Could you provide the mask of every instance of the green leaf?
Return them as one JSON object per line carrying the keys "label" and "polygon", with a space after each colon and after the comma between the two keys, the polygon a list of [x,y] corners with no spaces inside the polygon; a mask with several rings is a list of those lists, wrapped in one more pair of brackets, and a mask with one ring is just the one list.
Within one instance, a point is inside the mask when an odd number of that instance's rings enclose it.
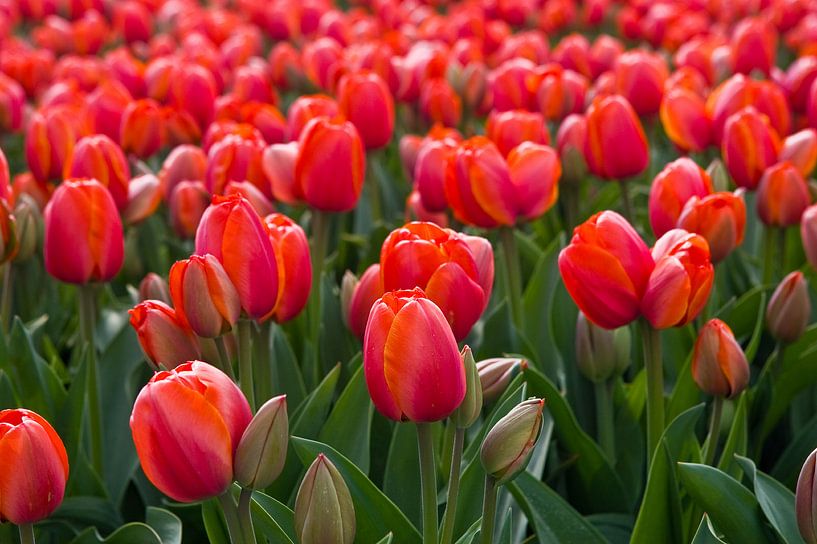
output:
{"label": "green leaf", "polygon": [[704,515],[696,533],[691,543],[692,544],[727,544],[716,535],[715,532],[707,515]]}
{"label": "green leaf", "polygon": [[691,368],[692,353],[689,354],[681,370],[678,375],[668,403],[666,417],[668,421],[671,421],[679,415],[690,408],[700,403],[703,395],[692,377]]}
{"label": "green leaf", "polygon": [[471,525],[465,532],[456,542],[456,544],[473,544],[475,537],[479,534],[481,526],[481,517]]}
{"label": "green leaf", "polygon": [[727,541],[744,544],[764,544],[771,541],[764,524],[762,511],[754,495],[736,480],[722,471],[706,465],[690,463],[679,463],[679,475],[683,486],[696,503],[710,516],[715,526],[724,533]]}
{"label": "green leaf", "polygon": [[0,409],[7,409],[14,408],[19,406],[19,402],[16,397],[14,390],[14,388],[8,375],[5,371],[0,370]]}
{"label": "green leaf", "polygon": [[299,406],[306,397],[307,392],[298,362],[286,336],[280,326],[273,325],[269,340],[271,344],[274,363],[270,366],[273,395],[286,394],[288,402],[293,406]]}
{"label": "green leaf", "polygon": [[393,539],[393,533],[389,533],[383,537],[377,544],[391,544],[391,543]]}
{"label": "green leaf", "polygon": [[293,436],[291,441],[304,466],[309,466],[318,454],[323,453],[330,459],[340,472],[349,488],[355,508],[357,524],[357,538],[362,542],[376,541],[390,530],[395,536],[396,540],[402,544],[419,544],[422,540],[419,532],[393,502],[368,479],[364,473],[348,459],[326,444]]}
{"label": "green leaf", "polygon": [[229,535],[225,519],[217,499],[211,499],[201,504],[202,516],[208,539],[210,544],[232,544]]}
{"label": "green leaf", "polygon": [[[273,532],[277,539],[284,538],[288,541],[297,543],[297,539],[294,524],[294,515],[292,510],[285,505],[273,498],[259,491],[253,491],[253,517],[263,514],[262,518],[267,515],[276,527],[269,527],[269,529],[265,534],[269,537]],[[279,540],[273,539],[273,543]]]}
{"label": "green leaf", "polygon": [[105,533],[111,532],[124,522],[119,513],[108,500],[97,497],[71,496],[64,499],[62,503],[49,520],[63,522],[78,529],[93,526]]}
{"label": "green leaf", "polygon": [[129,523],[119,528],[108,537],[103,539],[94,527],[87,529],[81,533],[73,540],[71,544],[163,544],[158,534],[148,525],[141,523]]}
{"label": "green leaf", "polygon": [[384,478],[383,487],[384,491],[406,515],[414,524],[419,525],[422,519],[421,492],[417,477],[419,473],[419,464],[416,426],[409,424],[396,424],[391,439]]}
{"label": "green leaf", "polygon": [[795,486],[804,461],[815,448],[815,444],[817,444],[817,414],[804,425],[800,428],[777,460],[770,474],[788,488],[794,488]]}
{"label": "green leaf", "polygon": [[631,515],[623,514],[596,514],[585,517],[605,538],[611,544],[630,544],[634,520]]}
{"label": "green leaf", "polygon": [[552,299],[554,295],[556,287],[560,280],[557,264],[558,253],[563,241],[561,237],[556,239],[543,251],[527,285],[523,297],[523,304],[525,319],[525,332],[527,337],[531,339],[536,358],[536,362],[544,366],[543,373],[554,380],[558,374],[559,362],[559,356],[549,328],[543,330],[542,324],[548,323]]}
{"label": "green leaf", "polygon": [[514,497],[527,516],[541,544],[556,542],[563,544],[589,544],[594,543],[605,544],[606,540],[596,528],[584,518],[559,495],[542,482],[537,480],[527,472],[523,472],[507,486]]}
{"label": "green leaf", "polygon": [[756,498],[767,519],[787,544],[804,544],[798,528],[795,512],[795,495],[783,485],[766,474],[757,470],[753,461],[745,457],[735,455],[735,458],[747,476],[753,483]]}
{"label": "green leaf", "polygon": [[159,536],[162,544],[181,544],[182,540],[182,523],[178,516],[164,509],[153,507],[148,507],[146,514],[146,522]]}
{"label": "green leaf", "polygon": [[734,413],[733,420],[729,434],[723,447],[720,460],[717,467],[735,478],[739,475],[740,469],[735,462],[734,455],[745,455],[747,451],[748,433],[748,426],[747,417],[749,397],[743,393],[737,403],[737,407]]}

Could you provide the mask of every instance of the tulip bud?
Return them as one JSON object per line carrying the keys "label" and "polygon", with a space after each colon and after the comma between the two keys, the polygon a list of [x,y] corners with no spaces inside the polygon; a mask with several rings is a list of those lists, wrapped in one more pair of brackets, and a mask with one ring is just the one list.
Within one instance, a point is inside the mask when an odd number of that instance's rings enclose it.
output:
{"label": "tulip bud", "polygon": [[363,340],[367,321],[372,305],[382,296],[384,291],[381,276],[381,268],[379,262],[369,266],[358,280],[344,277],[344,289],[351,290],[347,303],[344,307],[344,319],[351,332],[361,340]]}
{"label": "tulip bud", "polygon": [[341,285],[340,296],[341,315],[344,325],[349,329],[349,314],[348,316],[351,301],[355,290],[360,281],[358,277],[350,270],[346,270],[342,279]]}
{"label": "tulip bud", "polygon": [[323,454],[319,454],[306,473],[297,494],[294,512],[295,529],[300,544],[353,544],[356,530],[355,512],[350,492],[340,473],[331,461]]}
{"label": "tulip bud", "polygon": [[151,272],[144,277],[139,286],[139,296],[140,302],[148,300],[157,300],[169,305],[172,303],[168,284],[164,278],[155,273]]}
{"label": "tulip bud", "polygon": [[18,227],[15,217],[5,199],[0,199],[0,263],[4,263],[13,259],[17,254],[20,242],[19,238]]}
{"label": "tulip bud", "polygon": [[510,382],[520,371],[524,371],[527,367],[527,361],[519,358],[494,358],[486,359],[476,363],[480,381],[484,403],[490,402],[500,397],[507,387]]}
{"label": "tulip bud", "polygon": [[812,268],[817,269],[817,203],[807,208],[802,214],[800,228],[802,243],[805,255],[808,262]]}
{"label": "tulip bud", "polygon": [[472,425],[480,415],[483,404],[483,394],[480,380],[480,376],[470,347],[465,346],[461,353],[463,364],[465,368],[466,384],[466,394],[461,404],[454,412],[451,416],[452,422],[462,429],[466,429]]}
{"label": "tulip bud", "polygon": [[811,316],[811,305],[809,297],[807,281],[801,271],[794,271],[786,276],[774,291],[766,310],[766,323],[769,331],[773,337],[779,341],[789,343],[797,341],[805,330]]}
{"label": "tulip bud", "polygon": [[50,516],[62,501],[69,472],[67,453],[61,439],[51,425],[35,412],[23,409],[0,410],[0,465],[6,468],[0,472],[0,488],[4,491],[0,503],[0,520],[19,525],[34,523]]}
{"label": "tulip bud", "polygon": [[43,217],[37,202],[29,195],[24,193],[19,195],[16,199],[14,210],[14,215],[16,222],[16,228],[19,241],[19,247],[15,260],[17,262],[22,262],[27,260],[36,253],[42,239],[43,225]]}
{"label": "tulip bud", "polygon": [[545,399],[532,398],[519,404],[493,426],[487,434],[482,444],[480,454],[482,465],[487,474],[496,480],[496,485],[501,485],[510,481],[526,468],[531,454],[539,437],[542,425],[543,414]]}
{"label": "tulip bud", "polygon": [[631,105],[624,97],[615,95],[596,98],[587,111],[587,135],[584,152],[589,168],[593,173],[603,178],[619,180],[637,175],[644,171],[649,164],[649,147],[642,125]]}
{"label": "tulip bud", "polygon": [[734,398],[745,389],[749,382],[750,370],[745,353],[735,338],[731,329],[722,321],[718,319],[711,319],[701,329],[695,344],[691,366],[691,370],[693,378],[700,389],[710,395]]}
{"label": "tulip bud", "polygon": [[817,544],[817,503],[814,498],[817,498],[817,482],[815,479],[815,463],[817,463],[817,449],[808,456],[803,465],[797,481],[795,497],[795,509],[797,522],[800,533],[806,544]]}
{"label": "tulip bud", "polygon": [[578,316],[576,328],[576,361],[579,371],[590,381],[596,383],[602,383],[615,376],[622,374],[630,364],[630,332],[628,327],[622,327],[614,330],[604,329],[593,324],[580,312]]}
{"label": "tulip bud", "polygon": [[214,338],[230,331],[238,320],[241,310],[238,292],[220,262],[213,255],[207,254],[203,256],[193,255],[188,259],[176,262],[170,269],[169,277],[170,291],[178,317],[199,336],[206,338]]}
{"label": "tulip bud", "polygon": [[272,484],[280,474],[285,464],[289,434],[289,425],[287,411],[286,394],[270,399],[260,408],[247,427],[238,445],[234,462],[236,479],[240,485],[253,489],[262,489]]}
{"label": "tulip bud", "polygon": [[714,191],[724,191],[728,190],[730,183],[729,174],[722,160],[715,158],[709,165],[706,170],[711,180]]}
{"label": "tulip bud", "polygon": [[162,191],[159,179],[154,174],[147,174],[132,179],[129,184],[128,191],[128,202],[126,206],[122,211],[122,216],[125,223],[129,225],[134,225],[139,223],[146,219],[155,212],[162,200]]}
{"label": "tulip bud", "polygon": [[792,163],[804,177],[809,176],[817,163],[817,130],[809,128],[790,135],[783,140],[778,159],[780,161],[788,161]]}
{"label": "tulip bud", "polygon": [[742,243],[745,234],[746,214],[746,208],[743,198],[743,189],[739,189],[735,193],[727,192],[717,192],[701,198],[694,196],[688,200],[683,209],[677,223],[677,227],[703,236],[708,242],[712,264],[720,262],[728,256],[734,249]]}
{"label": "tulip bud", "polygon": [[108,189],[118,209],[123,210],[128,202],[128,186],[131,178],[130,169],[126,157],[119,145],[106,136],[98,134],[81,138],[75,145],[71,154],[64,167],[64,177],[91,178],[95,179]]}
{"label": "tulip bud", "polygon": [[197,340],[190,329],[183,324],[175,310],[164,303],[157,300],[149,300],[137,304],[133,309],[129,310],[130,323],[136,332],[140,345],[146,357],[153,367],[158,368],[160,364],[167,368],[174,368],[185,361],[197,359],[200,355],[200,351]]}
{"label": "tulip bud", "polygon": [[787,161],[778,163],[766,169],[759,183],[757,194],[757,213],[762,222],[767,226],[786,227],[798,224],[803,213],[810,203],[810,197],[807,185],[801,173],[791,163]]}
{"label": "tulip bud", "polygon": [[272,318],[280,324],[296,317],[306,306],[312,285],[312,268],[308,238],[301,227],[291,219],[283,214],[275,213],[267,216],[264,220],[268,230],[270,242],[274,252],[279,280],[279,287],[277,300],[275,306],[265,318]]}

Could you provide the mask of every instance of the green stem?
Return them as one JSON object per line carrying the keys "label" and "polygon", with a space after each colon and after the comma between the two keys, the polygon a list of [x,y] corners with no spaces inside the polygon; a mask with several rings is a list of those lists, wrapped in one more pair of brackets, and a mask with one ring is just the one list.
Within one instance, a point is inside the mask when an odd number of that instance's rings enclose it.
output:
{"label": "green stem", "polygon": [[641,328],[647,383],[647,460],[648,469],[664,428],[664,402],[663,379],[663,368],[661,354],[660,334],[658,330],[652,328],[646,320],[641,320]]}
{"label": "green stem", "polygon": [[705,443],[704,460],[704,464],[708,465],[712,465],[715,458],[715,454],[717,447],[722,414],[723,402],[723,397],[719,395],[714,397],[711,417],[709,427],[708,435]]}
{"label": "green stem", "polygon": [[420,462],[420,470],[422,493],[423,523],[423,544],[438,544],[438,519],[437,504],[436,471],[434,459],[434,449],[431,423],[417,423],[418,443]]}
{"label": "green stem", "polygon": [[270,338],[272,333],[272,329],[275,325],[274,321],[270,320],[260,324],[256,332],[254,340],[255,355],[254,364],[254,371],[256,391],[258,404],[261,405],[272,397],[272,379],[271,374],[274,363],[274,356],[270,344]]}
{"label": "green stem", "polygon": [[522,285],[519,258],[513,227],[502,227],[500,230],[500,238],[503,251],[504,263],[509,289],[507,295],[512,317],[514,324],[519,331],[523,331],[522,290]]}
{"label": "green stem", "polygon": [[628,221],[632,223],[633,219],[632,209],[631,198],[629,190],[629,182],[626,180],[620,180],[619,185],[621,192],[621,196],[623,208],[623,215]]}
{"label": "green stem", "polygon": [[95,299],[95,291],[92,285],[87,284],[79,287],[79,304],[80,330],[86,347],[88,368],[87,367],[86,399],[90,424],[91,460],[94,468],[98,476],[103,477],[103,449],[101,411],[99,395],[97,354],[94,338],[94,331],[96,322]]}
{"label": "green stem", "polygon": [[4,266],[2,292],[0,302],[0,318],[2,325],[2,330],[5,335],[9,334],[11,327],[11,311],[13,295],[12,287],[13,265],[9,260]]}
{"label": "green stem", "polygon": [[465,429],[457,427],[455,431],[452,451],[446,508],[443,518],[442,535],[440,540],[441,544],[449,544],[453,541],[454,524],[456,515],[461,469],[461,464],[465,434]]}
{"label": "green stem", "polygon": [[490,475],[486,474],[483,502],[482,520],[480,532],[481,536],[480,540],[481,544],[493,544],[493,538],[496,507],[497,491],[496,480]]}
{"label": "green stem", "polygon": [[597,434],[598,440],[612,467],[615,465],[616,457],[615,443],[614,410],[613,401],[611,391],[612,381],[607,381],[594,383],[595,392],[597,425]]}
{"label": "green stem", "polygon": [[252,353],[251,320],[242,318],[238,321],[239,363],[240,387],[247,399],[253,412],[255,411],[255,401],[252,362]]}
{"label": "green stem", "polygon": [[776,262],[778,268],[777,271],[776,278],[782,278],[785,274],[787,269],[786,264],[786,249],[787,231],[786,227],[777,227],[778,241],[778,250],[779,256]]}
{"label": "green stem", "polygon": [[217,337],[214,339],[223,371],[235,382],[235,374],[234,376],[232,361],[228,353],[223,335]]}
{"label": "green stem", "polygon": [[245,544],[256,544],[256,540],[251,512],[252,496],[253,490],[243,487],[239,497],[238,512],[239,520],[244,538]]}
{"label": "green stem", "polygon": [[20,536],[20,540],[21,544],[35,544],[35,538],[34,533],[33,524],[24,524],[18,526]]}
{"label": "green stem", "polygon": [[771,283],[773,277],[774,267],[774,248],[773,227],[765,227],[764,232],[764,244],[763,283],[767,284]]}
{"label": "green stem", "polygon": [[227,524],[230,540],[232,544],[242,544],[244,541],[241,524],[235,502],[228,491],[218,497],[219,502]]}
{"label": "green stem", "polygon": [[381,154],[373,150],[369,150],[366,155],[366,182],[370,200],[370,207],[373,225],[383,220],[383,210],[381,194],[381,190],[378,177],[375,173],[375,163]]}
{"label": "green stem", "polygon": [[312,291],[310,295],[311,338],[313,358],[312,373],[313,385],[319,384],[320,379],[320,360],[319,356],[321,316],[322,312],[321,295],[321,282],[328,241],[330,218],[328,214],[319,210],[312,210],[312,268],[313,280]]}

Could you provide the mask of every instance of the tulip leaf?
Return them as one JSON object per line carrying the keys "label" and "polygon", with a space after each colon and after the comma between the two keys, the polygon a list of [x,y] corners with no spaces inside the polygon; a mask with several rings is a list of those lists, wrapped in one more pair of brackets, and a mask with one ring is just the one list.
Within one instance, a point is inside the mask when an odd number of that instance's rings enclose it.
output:
{"label": "tulip leaf", "polygon": [[[577,476],[568,480],[571,502],[580,505],[591,513],[616,512],[626,512],[630,510],[635,499],[633,495],[636,490],[628,490],[623,484],[618,474],[610,465],[597,443],[585,433],[579,424],[568,403],[554,384],[538,371],[530,367],[523,372],[527,381],[531,395],[546,399],[546,408],[553,418],[556,439],[565,450],[576,457],[576,461],[569,470]],[[605,493],[598,493],[599,485],[606,489]]]}
{"label": "tulip leaf", "polygon": [[17,407],[19,405],[14,390],[14,388],[8,375],[5,371],[0,370],[0,409],[8,409]]}
{"label": "tulip leaf", "polygon": [[212,499],[201,504],[202,516],[209,543],[212,544],[231,544],[231,541],[225,519],[220,507],[217,499]]}
{"label": "tulip leaf", "polygon": [[631,515],[625,514],[596,514],[585,517],[605,538],[611,544],[630,544],[634,520]]}
{"label": "tulip leaf", "polygon": [[[54,426],[64,443],[68,457],[70,467],[76,468],[80,451],[82,429],[85,416],[86,382],[87,370],[87,350],[83,350],[83,354],[79,359],[76,372],[68,389],[68,395],[54,422]],[[68,479],[75,477],[72,470]]]}
{"label": "tulip leaf", "polygon": [[730,427],[730,431],[724,444],[718,467],[726,473],[734,477],[739,476],[740,470],[734,459],[734,455],[746,455],[748,444],[748,426],[747,417],[749,397],[744,393],[737,402],[737,406],[734,412],[733,421]]}
{"label": "tulip leaf", "polygon": [[350,460],[365,473],[369,472],[370,452],[370,432],[373,413],[374,408],[369,395],[362,366],[355,372],[330,413],[319,435],[319,441],[331,446]]}
{"label": "tulip leaf", "polygon": [[162,544],[181,544],[182,540],[182,523],[178,516],[164,509],[153,507],[148,507],[146,514],[146,522],[160,537]]}
{"label": "tulip leaf", "polygon": [[481,518],[480,518],[472,524],[466,531],[456,542],[456,544],[472,544],[479,533],[481,528]]}
{"label": "tulip leaf", "polygon": [[680,460],[700,460],[700,453],[694,433],[695,427],[704,411],[704,405],[700,404],[687,410],[674,419],[664,432],[652,459],[644,497],[634,526],[632,538],[634,542],[660,542],[664,543],[683,542],[683,533],[682,512],[676,474],[676,463]]}
{"label": "tulip leaf", "polygon": [[725,544],[723,540],[716,536],[714,528],[712,526],[708,516],[704,515],[696,533],[693,538],[691,544]]}
{"label": "tulip leaf", "polygon": [[548,322],[552,299],[560,279],[557,264],[558,253],[563,241],[561,237],[557,237],[542,253],[527,285],[523,297],[525,321],[525,334],[531,340],[537,362],[543,366],[543,373],[554,381],[557,377],[559,366],[559,355],[552,337],[550,328],[543,325]]}
{"label": "tulip leaf", "polygon": [[715,527],[724,534],[726,540],[730,542],[739,542],[743,544],[763,544],[773,540],[768,533],[764,522],[763,513],[755,496],[735,479],[718,469],[706,465],[693,463],[679,463],[678,469],[680,480],[684,488],[692,498],[710,517]]}
{"label": "tulip leaf", "polygon": [[564,544],[577,543],[575,544],[594,543],[605,544],[606,540],[598,530],[559,495],[545,484],[524,471],[507,486],[509,490],[526,514],[541,544],[556,542]]}
{"label": "tulip leaf", "polygon": [[393,534],[391,533],[386,534],[381,540],[376,543],[378,544],[391,544],[393,539]]}
{"label": "tulip leaf", "polygon": [[796,434],[788,444],[771,471],[771,476],[788,488],[794,488],[801,470],[803,462],[814,449],[817,442],[817,415],[816,415],[800,428]]}
{"label": "tulip leaf", "polygon": [[163,542],[158,534],[149,526],[143,523],[129,523],[120,527],[109,536],[103,539],[96,529],[92,527],[85,530],[74,539],[70,544],[163,544]]}
{"label": "tulip leaf", "polygon": [[60,506],[48,520],[55,522],[63,522],[71,526],[82,527],[93,526],[105,533],[111,532],[123,523],[122,517],[109,500],[98,497],[88,496],[75,496],[67,496]]}
{"label": "tulip leaf", "polygon": [[377,488],[357,466],[330,446],[319,442],[293,436],[291,440],[293,447],[305,467],[309,466],[318,454],[324,453],[338,469],[349,489],[355,507],[357,526],[357,538],[362,542],[375,542],[390,530],[394,535],[396,540],[402,544],[419,544],[422,540],[420,534],[405,515],[399,509],[382,491]]}
{"label": "tulip leaf", "polygon": [[[251,506],[253,522],[253,527],[259,542],[273,542],[283,544],[292,544],[296,541],[294,537],[289,535],[282,527],[279,521],[288,518],[288,522],[291,527],[293,520],[293,514],[291,510],[282,514],[279,508],[277,515],[260,504],[258,497],[259,493],[255,492],[253,495],[253,501]],[[271,497],[267,498],[274,501]]]}
{"label": "tulip leaf", "polygon": [[271,372],[270,376],[273,396],[286,394],[288,403],[297,408],[306,397],[307,392],[298,362],[287,337],[280,326],[272,324],[269,337],[265,339],[271,343],[271,348],[274,359],[274,364],[268,365]]}
{"label": "tulip leaf", "polygon": [[297,541],[296,533],[294,523],[294,516],[293,512],[290,508],[273,498],[259,491],[253,491],[253,512],[263,511],[263,513],[271,518],[276,526],[284,536],[293,542]]}
{"label": "tulip leaf", "polygon": [[614,406],[616,459],[615,469],[624,484],[630,489],[642,489],[645,477],[644,470],[646,451],[644,432],[640,423],[646,400],[646,372],[640,372],[631,384],[623,385],[621,379],[616,379],[613,391]]}
{"label": "tulip leaf", "polygon": [[393,431],[388,453],[383,485],[383,490],[407,516],[414,524],[419,524],[422,518],[421,499],[421,491],[417,479],[419,472],[419,464],[416,426],[408,424],[396,424]]}
{"label": "tulip leaf", "polygon": [[787,544],[804,544],[799,532],[795,512],[795,495],[788,489],[780,483],[761,471],[757,470],[753,461],[745,457],[736,455],[735,459],[749,479],[753,482],[755,495],[766,517],[777,532]]}
{"label": "tulip leaf", "polygon": [[691,369],[692,354],[690,352],[683,366],[678,375],[668,402],[666,416],[667,420],[671,421],[679,415],[690,408],[700,403],[702,399],[702,394],[692,376]]}

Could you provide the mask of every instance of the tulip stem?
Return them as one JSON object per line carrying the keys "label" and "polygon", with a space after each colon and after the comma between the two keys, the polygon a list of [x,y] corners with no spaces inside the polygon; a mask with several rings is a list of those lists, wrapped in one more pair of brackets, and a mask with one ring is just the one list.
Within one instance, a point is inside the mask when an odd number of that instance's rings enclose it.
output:
{"label": "tulip stem", "polygon": [[611,465],[614,466],[616,459],[613,399],[611,393],[612,380],[605,380],[594,384],[595,392],[597,424],[597,434],[598,440]]}
{"label": "tulip stem", "polygon": [[369,150],[366,154],[366,183],[370,198],[370,205],[372,217],[372,225],[383,219],[382,200],[380,192],[380,186],[378,177],[375,172],[375,164],[382,155],[374,150]]}
{"label": "tulip stem", "polygon": [[87,371],[86,396],[90,426],[91,458],[93,466],[98,476],[103,477],[103,451],[102,428],[98,380],[98,367],[94,337],[95,321],[95,291],[92,285],[86,284],[79,287],[79,305],[80,329],[87,351]]}
{"label": "tulip stem", "polygon": [[227,351],[223,335],[217,337],[214,339],[223,371],[235,382],[235,376],[233,370],[232,362]]}
{"label": "tulip stem", "polygon": [[33,527],[33,524],[24,524],[18,526],[20,537],[21,544],[35,544],[35,539]]}
{"label": "tulip stem", "polygon": [[481,544],[493,544],[493,539],[496,507],[497,491],[497,487],[495,478],[486,473],[483,503],[482,520],[480,532],[480,540]]}
{"label": "tulip stem", "polygon": [[330,216],[323,211],[314,209],[312,213],[312,266],[313,280],[312,291],[310,295],[310,312],[311,338],[313,358],[313,366],[312,371],[313,385],[317,385],[320,381],[321,374],[320,370],[320,334],[322,301],[321,300],[321,290],[323,270],[327,249],[330,221]]}
{"label": "tulip stem", "polygon": [[506,272],[508,288],[507,296],[512,318],[517,329],[520,334],[523,330],[522,293],[522,284],[519,257],[513,227],[501,227],[500,232],[501,242],[504,255],[504,263]]}
{"label": "tulip stem", "polygon": [[719,435],[723,404],[723,397],[718,395],[713,398],[712,411],[708,433],[704,447],[704,464],[708,465],[712,465],[715,458],[715,454]]}
{"label": "tulip stem", "polygon": [[235,502],[229,491],[217,496],[226,521],[231,543],[234,544],[243,544],[244,540],[238,513]]}
{"label": "tulip stem", "polygon": [[763,284],[770,284],[773,278],[774,266],[774,248],[773,227],[766,227],[764,230],[764,249],[763,278]]}
{"label": "tulip stem", "polygon": [[641,327],[643,351],[647,381],[647,459],[648,471],[654,454],[664,429],[664,411],[663,368],[661,354],[660,333],[645,320],[641,320]]}
{"label": "tulip stem", "polygon": [[244,542],[247,544],[256,544],[256,540],[251,511],[253,489],[246,488],[242,488],[239,498],[238,511],[239,520],[244,537]]}
{"label": "tulip stem", "polygon": [[237,324],[238,330],[240,387],[246,397],[253,412],[255,411],[255,400],[253,379],[252,354],[251,321],[247,319],[240,319]]}
{"label": "tulip stem", "polygon": [[3,277],[2,294],[2,298],[0,301],[0,319],[2,319],[2,326],[3,334],[8,335],[11,329],[11,312],[13,292],[12,289],[12,281],[13,267],[10,261],[3,266],[4,270]]}
{"label": "tulip stem", "polygon": [[633,222],[632,206],[631,202],[631,198],[629,188],[629,182],[626,180],[619,180],[619,186],[621,191],[621,195],[623,210],[623,214],[627,221],[631,223]]}
{"label": "tulip stem", "polygon": [[430,423],[417,423],[418,443],[422,492],[423,522],[423,544],[438,544],[438,521],[437,502],[436,473],[432,429]]}
{"label": "tulip stem", "polygon": [[453,444],[448,487],[447,502],[443,518],[442,534],[440,544],[450,544],[453,539],[454,525],[458,498],[461,468],[461,464],[465,434],[465,429],[456,427]]}

